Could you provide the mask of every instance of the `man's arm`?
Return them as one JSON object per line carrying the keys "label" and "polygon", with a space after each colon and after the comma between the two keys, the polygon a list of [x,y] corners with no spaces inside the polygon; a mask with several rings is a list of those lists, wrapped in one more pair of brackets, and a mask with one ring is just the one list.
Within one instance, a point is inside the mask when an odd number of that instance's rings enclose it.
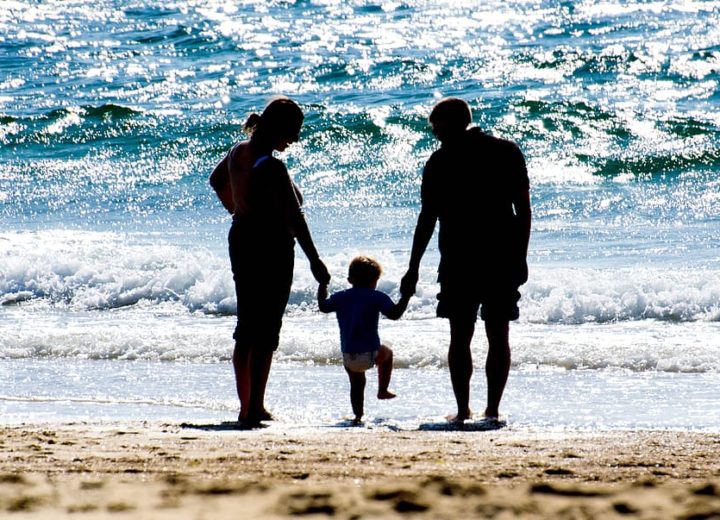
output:
{"label": "man's arm", "polygon": [[402,279],[400,291],[403,296],[412,296],[415,292],[418,279],[420,262],[429,243],[432,237],[437,219],[437,215],[423,208],[419,215],[414,234],[408,270]]}
{"label": "man's arm", "polygon": [[419,274],[420,261],[432,237],[438,217],[437,205],[438,189],[437,182],[438,178],[433,166],[434,153],[425,165],[422,175],[421,194],[421,209],[413,236],[413,241],[408,269],[401,281],[400,291],[403,296],[411,296],[415,293]]}

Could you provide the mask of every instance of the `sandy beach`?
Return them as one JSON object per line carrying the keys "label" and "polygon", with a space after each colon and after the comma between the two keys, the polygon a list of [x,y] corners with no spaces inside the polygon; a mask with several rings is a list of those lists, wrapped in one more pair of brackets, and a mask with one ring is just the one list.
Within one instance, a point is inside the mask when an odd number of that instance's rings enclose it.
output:
{"label": "sandy beach", "polygon": [[236,431],[226,424],[106,423],[73,423],[58,425],[29,425],[3,426],[0,443],[0,516],[4,518],[200,518],[276,518],[311,515],[344,518],[396,518],[411,515],[430,518],[693,518],[720,518],[720,434],[664,431],[529,431],[508,427],[493,431],[447,431],[439,429],[396,431],[380,428],[292,428],[278,423],[256,431]]}

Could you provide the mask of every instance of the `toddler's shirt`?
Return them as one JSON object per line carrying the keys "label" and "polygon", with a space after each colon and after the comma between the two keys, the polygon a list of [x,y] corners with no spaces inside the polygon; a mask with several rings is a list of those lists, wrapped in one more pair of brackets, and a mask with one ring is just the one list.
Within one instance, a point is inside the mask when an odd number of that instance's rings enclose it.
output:
{"label": "toddler's shirt", "polygon": [[353,353],[376,351],[381,346],[378,331],[379,313],[385,314],[394,307],[393,301],[383,292],[369,288],[351,288],[333,294],[324,302],[328,312],[335,312],[340,330],[342,352]]}

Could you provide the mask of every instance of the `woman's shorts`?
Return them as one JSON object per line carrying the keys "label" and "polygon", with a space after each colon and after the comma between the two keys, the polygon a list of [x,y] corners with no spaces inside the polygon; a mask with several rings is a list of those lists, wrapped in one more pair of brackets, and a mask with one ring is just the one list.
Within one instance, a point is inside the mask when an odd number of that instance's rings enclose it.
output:
{"label": "woman's shorts", "polygon": [[364,372],[376,365],[375,364],[378,353],[377,349],[376,351],[353,353],[343,352],[343,364],[346,369],[352,372]]}
{"label": "woman's shorts", "polygon": [[237,348],[245,349],[250,347],[274,351],[278,347],[282,320],[289,297],[292,283],[294,263],[294,249],[291,243],[283,248],[265,241],[249,240],[232,225],[229,238],[229,249],[237,300],[237,324],[233,336]]}

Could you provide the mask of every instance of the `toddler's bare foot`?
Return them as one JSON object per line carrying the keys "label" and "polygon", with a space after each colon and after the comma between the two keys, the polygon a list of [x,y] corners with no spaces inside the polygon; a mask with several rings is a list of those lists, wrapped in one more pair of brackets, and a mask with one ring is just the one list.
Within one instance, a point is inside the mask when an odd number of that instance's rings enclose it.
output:
{"label": "toddler's bare foot", "polygon": [[377,398],[381,400],[392,399],[396,397],[396,394],[393,393],[388,390],[382,390],[384,391],[379,391],[377,395]]}

